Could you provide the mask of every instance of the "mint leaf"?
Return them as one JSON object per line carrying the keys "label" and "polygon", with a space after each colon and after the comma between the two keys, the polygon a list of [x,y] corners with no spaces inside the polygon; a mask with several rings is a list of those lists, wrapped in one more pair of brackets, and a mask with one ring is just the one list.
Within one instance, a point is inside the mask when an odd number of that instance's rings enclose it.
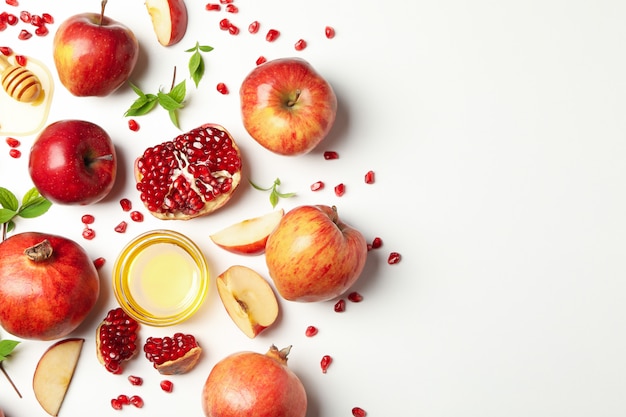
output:
{"label": "mint leaf", "polygon": [[11,219],[17,215],[17,212],[13,210],[2,208],[0,208],[0,223],[6,223],[10,221]]}
{"label": "mint leaf", "polygon": [[38,190],[34,187],[29,190],[25,194],[22,199],[22,206],[28,205],[29,203],[38,199],[41,195]]}
{"label": "mint leaf", "polygon": [[262,191],[270,191],[269,200],[274,209],[278,203],[280,198],[289,198],[295,196],[296,192],[282,193],[277,190],[281,183],[280,179],[276,178],[271,186],[266,188],[261,187],[249,180],[249,182],[253,188]]}
{"label": "mint leaf", "polygon": [[43,197],[40,196],[30,201],[28,204],[21,207],[17,214],[23,218],[33,218],[38,217],[42,215],[47,212],[50,207],[51,207],[52,203]]}
{"label": "mint leaf", "polygon": [[0,361],[6,359],[20,342],[12,340],[4,339],[5,340],[0,340]]}
{"label": "mint leaf", "polygon": [[3,208],[15,211],[18,209],[18,200],[14,194],[10,191],[4,187],[0,187],[0,204]]}
{"label": "mint leaf", "polygon": [[158,97],[158,101],[161,107],[168,111],[172,111],[184,107],[181,103],[177,101],[169,95],[161,92],[159,92],[157,96]]}
{"label": "mint leaf", "polygon": [[15,229],[15,224],[13,219],[17,216],[24,218],[32,218],[37,217],[45,213],[51,207],[52,203],[40,194],[38,190],[34,187],[27,191],[23,197],[20,205],[15,195],[5,188],[0,187],[0,212],[1,236],[0,241],[6,239],[6,234]]}
{"label": "mint leaf", "polygon": [[183,81],[173,87],[171,91],[168,94],[171,98],[175,100],[177,103],[182,104],[186,96],[186,82],[184,79]]}
{"label": "mint leaf", "polygon": [[184,51],[192,53],[188,65],[190,76],[194,83],[197,88],[201,79],[202,79],[205,71],[205,66],[203,58],[200,52],[208,53],[214,49],[213,47],[206,45],[200,45],[199,42],[196,42],[195,46]]}

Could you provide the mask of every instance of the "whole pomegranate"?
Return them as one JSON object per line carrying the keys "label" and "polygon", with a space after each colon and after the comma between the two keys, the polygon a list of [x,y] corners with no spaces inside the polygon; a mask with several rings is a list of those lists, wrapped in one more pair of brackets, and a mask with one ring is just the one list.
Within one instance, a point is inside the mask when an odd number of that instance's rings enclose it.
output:
{"label": "whole pomegranate", "polygon": [[72,240],[57,235],[33,232],[26,232],[11,236],[0,244],[0,324],[8,332],[23,339],[52,340],[66,336],[80,325],[93,308],[99,296],[100,286],[99,276],[93,263],[81,246]]}
{"label": "whole pomegranate", "polygon": [[204,413],[208,417],[257,417],[261,416],[282,417],[305,417],[307,409],[307,397],[305,389],[298,377],[287,366],[287,359],[291,346],[280,350],[272,345],[266,355],[254,352],[241,352],[230,355],[218,362],[211,371],[204,385],[202,393],[202,404]]}
{"label": "whole pomegranate", "polygon": [[215,124],[205,124],[166,142],[149,148],[135,162],[135,176],[140,198],[150,213],[159,219],[190,219],[211,213],[227,203],[240,182],[242,163],[239,148],[228,131],[222,126]]}

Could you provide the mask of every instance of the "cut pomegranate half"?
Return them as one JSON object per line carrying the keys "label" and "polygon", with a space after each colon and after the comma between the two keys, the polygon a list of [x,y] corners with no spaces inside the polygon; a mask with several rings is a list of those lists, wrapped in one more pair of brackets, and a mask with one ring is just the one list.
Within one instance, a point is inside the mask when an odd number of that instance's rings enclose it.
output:
{"label": "cut pomegranate half", "polygon": [[135,162],[135,176],[141,200],[152,215],[161,219],[180,219],[185,220],[209,214],[226,204],[239,184],[241,177],[242,160],[239,148],[228,131],[222,126],[215,124],[205,124],[167,142],[148,148]]}
{"label": "cut pomegranate half", "polygon": [[146,357],[162,375],[173,375],[186,373],[195,367],[201,355],[201,349],[193,335],[180,333],[176,333],[173,337],[148,337],[143,348]]}
{"label": "cut pomegranate half", "polygon": [[96,348],[98,360],[103,364],[108,371],[114,374],[120,374],[122,371],[122,364],[130,359],[136,354],[137,348],[136,344],[138,335],[139,325],[135,320],[130,317],[120,308],[116,308],[109,311],[107,315],[97,328],[96,335]]}

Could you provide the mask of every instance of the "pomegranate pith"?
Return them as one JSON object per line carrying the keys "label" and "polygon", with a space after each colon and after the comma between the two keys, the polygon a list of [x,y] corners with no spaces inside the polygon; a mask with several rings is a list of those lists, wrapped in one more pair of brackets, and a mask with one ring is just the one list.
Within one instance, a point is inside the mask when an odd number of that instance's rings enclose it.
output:
{"label": "pomegranate pith", "polygon": [[149,337],[146,341],[143,348],[146,357],[161,374],[165,375],[182,374],[191,370],[197,363],[200,357],[201,349],[193,335],[180,333],[176,333],[173,337]]}

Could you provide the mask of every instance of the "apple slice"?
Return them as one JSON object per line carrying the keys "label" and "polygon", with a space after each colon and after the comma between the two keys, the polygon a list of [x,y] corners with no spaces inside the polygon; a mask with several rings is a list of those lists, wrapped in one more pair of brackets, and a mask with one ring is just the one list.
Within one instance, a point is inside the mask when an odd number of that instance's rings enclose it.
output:
{"label": "apple slice", "polygon": [[249,338],[253,338],[274,323],[277,318],[279,309],[277,300],[273,290],[267,281],[255,271],[247,267],[239,265],[234,265],[218,276],[216,282],[218,293],[224,306],[232,320]]}
{"label": "apple slice", "polygon": [[67,338],[59,341],[50,346],[44,353],[37,364],[34,374],[33,381],[33,389],[36,398],[44,410],[52,416],[57,416],[74,373],[82,348],[84,341],[82,338]]}
{"label": "apple slice", "polygon": [[258,255],[264,252],[267,240],[271,232],[276,228],[284,214],[284,210],[280,209],[255,218],[247,219],[227,227],[209,237],[217,245],[222,248],[233,253],[245,255]]}
{"label": "apple slice", "polygon": [[145,4],[152,21],[154,31],[160,44],[164,46],[170,46],[179,42],[184,36],[186,32],[188,23],[188,15],[184,0],[146,0]]}

